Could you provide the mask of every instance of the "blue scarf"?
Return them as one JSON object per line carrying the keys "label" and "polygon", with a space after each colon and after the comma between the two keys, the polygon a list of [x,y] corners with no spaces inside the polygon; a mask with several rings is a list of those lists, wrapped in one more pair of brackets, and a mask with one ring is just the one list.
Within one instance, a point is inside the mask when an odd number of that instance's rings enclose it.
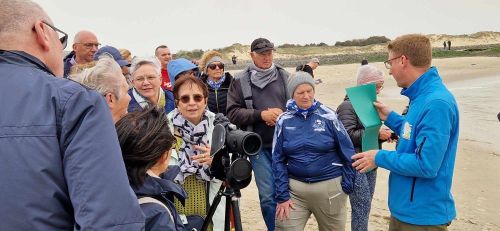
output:
{"label": "blue scarf", "polygon": [[306,109],[302,109],[298,107],[295,100],[291,99],[287,102],[287,110],[293,112],[295,113],[293,114],[300,114],[306,117],[315,110],[318,102],[317,103],[316,99],[313,100],[313,104],[308,108]]}
{"label": "blue scarf", "polygon": [[224,81],[225,81],[226,76],[224,72],[222,76],[218,81],[215,81],[211,79],[208,76],[207,79],[207,83],[211,88],[215,89],[219,89]]}

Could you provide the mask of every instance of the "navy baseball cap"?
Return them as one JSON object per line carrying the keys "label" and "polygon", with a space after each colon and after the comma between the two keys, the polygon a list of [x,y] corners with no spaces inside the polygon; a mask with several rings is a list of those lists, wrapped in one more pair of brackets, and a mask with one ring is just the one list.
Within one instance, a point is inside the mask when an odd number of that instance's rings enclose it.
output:
{"label": "navy baseball cap", "polygon": [[108,54],[113,57],[114,60],[118,63],[120,67],[126,66],[130,66],[130,62],[124,59],[123,58],[120,53],[119,50],[114,47],[110,46],[104,46],[97,50],[97,51],[94,55],[94,60],[98,60],[100,56],[104,54]]}

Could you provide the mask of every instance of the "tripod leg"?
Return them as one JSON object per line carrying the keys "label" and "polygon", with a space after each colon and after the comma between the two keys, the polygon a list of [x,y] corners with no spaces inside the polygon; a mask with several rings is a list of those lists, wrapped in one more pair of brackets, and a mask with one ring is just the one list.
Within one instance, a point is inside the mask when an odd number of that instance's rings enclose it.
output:
{"label": "tripod leg", "polygon": [[231,204],[233,211],[235,227],[235,231],[242,231],[241,217],[240,215],[239,202],[239,198],[237,197],[232,197],[231,200]]}
{"label": "tripod leg", "polygon": [[231,205],[231,197],[226,195],[226,200],[225,217],[225,223],[224,230],[226,231],[230,231],[231,228],[230,223]]}
{"label": "tripod leg", "polygon": [[225,188],[226,187],[222,184],[210,207],[209,211],[205,219],[201,230],[204,231],[206,231],[207,230],[209,225],[216,210],[219,204]]}

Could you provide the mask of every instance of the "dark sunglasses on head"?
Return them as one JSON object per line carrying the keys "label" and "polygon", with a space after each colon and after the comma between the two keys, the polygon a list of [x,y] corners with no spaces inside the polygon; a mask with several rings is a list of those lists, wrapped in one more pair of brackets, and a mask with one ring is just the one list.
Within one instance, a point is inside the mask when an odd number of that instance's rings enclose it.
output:
{"label": "dark sunglasses on head", "polygon": [[185,104],[189,103],[191,98],[195,101],[194,102],[198,103],[202,101],[204,99],[203,95],[199,94],[195,94],[191,96],[189,95],[184,95],[180,97],[179,98],[178,100]]}
{"label": "dark sunglasses on head", "polygon": [[[54,26],[47,23],[48,22],[42,21],[42,23],[43,23],[51,28],[55,31],[63,34],[63,36],[59,38],[60,41],[62,45],[64,51],[65,47],[66,49],[68,38],[68,34],[67,34]],[[34,31],[34,28],[33,29]]]}
{"label": "dark sunglasses on head", "polygon": [[219,69],[224,69],[224,64],[222,63],[218,63],[220,64],[209,64],[208,67],[209,68],[212,70],[215,70],[217,66]]}

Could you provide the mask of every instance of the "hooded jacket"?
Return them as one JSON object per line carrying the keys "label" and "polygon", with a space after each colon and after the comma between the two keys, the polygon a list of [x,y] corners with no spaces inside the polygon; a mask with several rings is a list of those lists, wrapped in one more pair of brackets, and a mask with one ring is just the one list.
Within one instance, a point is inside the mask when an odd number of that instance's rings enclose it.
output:
{"label": "hooded jacket", "polygon": [[440,225],[448,223],[455,218],[456,214],[454,202],[451,192],[452,181],[459,130],[459,113],[454,97],[444,85],[435,67],[432,67],[415,81],[411,86],[402,90],[401,94],[407,96],[410,100],[407,116],[402,116],[393,111],[389,115],[385,124],[400,136],[396,151],[381,150],[376,154],[375,161],[378,166],[390,170],[389,185],[389,206],[392,216],[403,222],[418,225]]}
{"label": "hooded jacket", "polygon": [[355,171],[351,165],[351,157],[354,153],[354,148],[346,131],[334,111],[318,102],[310,109],[303,113],[298,110],[293,100],[289,100],[287,107],[287,111],[281,115],[277,121],[273,143],[273,161],[272,166],[275,185],[277,202],[281,203],[290,199],[288,184],[290,178],[303,182],[312,183],[336,178],[342,175],[342,180],[341,185],[344,192],[348,194],[352,192],[354,181]]}
{"label": "hooded jacket", "polygon": [[[146,203],[140,205],[143,212],[146,217],[146,231],[159,231],[170,230],[181,231],[185,230],[183,223],[175,208],[174,202],[174,197],[183,203],[188,194],[177,184],[173,182],[173,180],[158,178],[148,175],[147,175],[144,182],[141,186],[133,188],[137,198],[147,197],[151,197],[156,199],[163,203],[170,211],[175,220],[171,220],[168,212],[165,207],[154,203]],[[173,171],[170,168],[169,171]]]}
{"label": "hooded jacket", "polygon": [[144,226],[144,217],[128,181],[118,139],[109,110],[102,96],[93,90],[89,90],[74,81],[55,77],[48,67],[34,56],[20,51],[0,51],[0,104],[2,108],[0,115],[0,211],[1,217],[0,230],[141,230]]}

